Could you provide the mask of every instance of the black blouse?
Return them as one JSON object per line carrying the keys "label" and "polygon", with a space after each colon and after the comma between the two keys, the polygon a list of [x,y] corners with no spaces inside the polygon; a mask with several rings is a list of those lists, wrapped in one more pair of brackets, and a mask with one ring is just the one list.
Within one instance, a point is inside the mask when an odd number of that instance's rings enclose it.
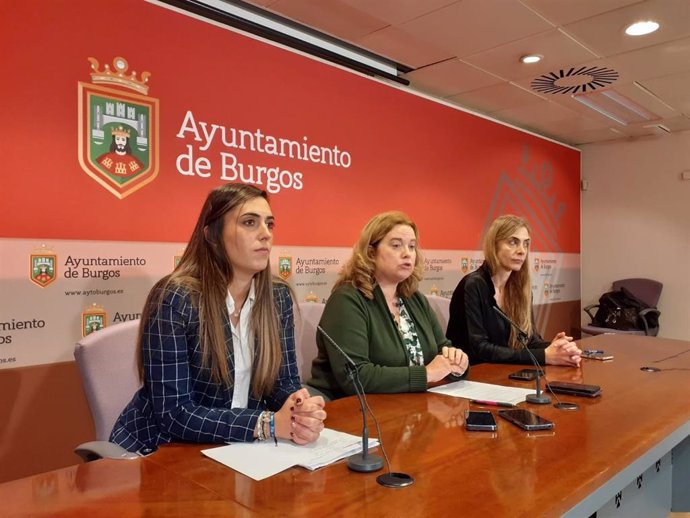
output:
{"label": "black blouse", "polygon": [[[509,347],[510,327],[492,308],[496,305],[495,291],[488,266],[484,262],[480,268],[464,277],[453,292],[450,307],[449,322],[446,334],[455,347],[461,347],[468,355],[471,365],[485,362],[500,363],[533,364],[526,350],[516,350]],[[545,364],[545,348],[549,345],[535,330],[527,345],[540,364]]]}

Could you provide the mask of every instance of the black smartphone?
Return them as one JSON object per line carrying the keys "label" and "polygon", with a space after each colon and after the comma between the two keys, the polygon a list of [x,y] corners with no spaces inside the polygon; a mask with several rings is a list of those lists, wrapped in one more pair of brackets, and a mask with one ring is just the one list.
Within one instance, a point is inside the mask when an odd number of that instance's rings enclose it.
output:
{"label": "black smartphone", "polygon": [[598,385],[592,385],[570,382],[554,381],[546,384],[547,389],[553,392],[576,396],[589,397],[596,397],[602,394],[602,388]]}
{"label": "black smartphone", "polygon": [[497,425],[492,412],[488,411],[465,411],[465,426],[467,430],[474,431],[496,431]]}
{"label": "black smartphone", "polygon": [[530,431],[551,429],[554,428],[554,423],[535,414],[528,410],[522,409],[511,409],[507,410],[499,410],[498,415],[523,429]]}
{"label": "black smartphone", "polygon": [[526,368],[509,374],[509,378],[511,379],[527,381],[534,380],[536,379],[537,373],[536,369]]}

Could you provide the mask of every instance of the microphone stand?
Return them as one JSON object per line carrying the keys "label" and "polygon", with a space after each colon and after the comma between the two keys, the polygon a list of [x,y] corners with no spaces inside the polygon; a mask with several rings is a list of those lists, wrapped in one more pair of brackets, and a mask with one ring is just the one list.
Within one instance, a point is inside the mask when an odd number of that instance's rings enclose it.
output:
{"label": "microphone stand", "polygon": [[391,472],[390,463],[385,451],[382,435],[376,418],[366,400],[366,396],[359,376],[357,366],[350,356],[317,324],[317,329],[339,352],[346,360],[348,377],[352,382],[358,398],[363,419],[362,446],[362,453],[353,455],[348,460],[349,469],[360,472],[372,472],[380,469],[384,466],[381,457],[368,454],[368,428],[365,408],[370,411],[377,427],[380,445],[388,467],[388,472],[377,477],[377,483],[386,487],[392,487],[396,488],[409,486],[414,483],[414,478],[407,474],[398,472]]}
{"label": "microphone stand", "polygon": [[364,399],[364,394],[359,387],[361,384],[359,377],[357,368],[347,363],[348,376],[353,384],[359,403],[363,421],[362,436],[362,453],[352,455],[348,459],[348,466],[351,470],[359,472],[371,472],[379,470],[383,467],[383,462],[382,458],[376,455],[370,455],[368,444],[369,434]]}
{"label": "microphone stand", "polygon": [[316,327],[340,353],[347,361],[346,366],[348,377],[351,381],[358,399],[363,420],[362,439],[362,452],[348,457],[348,465],[349,469],[359,472],[371,472],[379,470],[383,467],[383,461],[381,457],[369,454],[368,439],[369,435],[363,390],[360,390],[361,384],[359,377],[357,366],[354,362],[320,326]]}
{"label": "microphone stand", "polygon": [[536,390],[536,394],[529,394],[525,397],[527,402],[535,404],[547,404],[551,402],[551,397],[547,394],[542,393],[540,376],[541,372],[541,369],[537,360],[527,345],[528,343],[529,336],[497,306],[493,306],[493,308],[499,316],[512,326],[516,331],[518,340],[524,347],[536,368],[536,379],[535,377]]}

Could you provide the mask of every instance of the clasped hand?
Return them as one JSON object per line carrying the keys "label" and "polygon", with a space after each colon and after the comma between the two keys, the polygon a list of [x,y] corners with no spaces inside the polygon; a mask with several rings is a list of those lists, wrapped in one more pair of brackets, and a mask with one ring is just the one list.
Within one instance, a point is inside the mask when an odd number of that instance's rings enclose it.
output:
{"label": "clasped hand", "polygon": [[440,354],[435,357],[426,367],[427,373],[427,382],[435,382],[441,380],[450,374],[461,375],[466,371],[469,361],[467,355],[462,350],[457,348],[444,346]]}
{"label": "clasped hand", "polygon": [[568,336],[563,332],[559,332],[554,338],[549,346],[545,349],[546,363],[553,365],[560,365],[577,367],[580,365],[582,352],[573,341],[573,337]]}
{"label": "clasped hand", "polygon": [[325,403],[323,397],[310,395],[307,389],[303,388],[289,396],[279,411],[275,413],[276,434],[278,438],[290,439],[297,444],[307,444],[317,440],[324,427],[324,421],[327,415],[324,409]]}

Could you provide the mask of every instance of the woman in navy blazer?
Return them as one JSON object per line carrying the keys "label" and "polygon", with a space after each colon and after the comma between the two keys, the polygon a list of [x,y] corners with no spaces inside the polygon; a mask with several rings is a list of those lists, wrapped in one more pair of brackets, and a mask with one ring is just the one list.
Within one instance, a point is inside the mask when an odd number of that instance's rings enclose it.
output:
{"label": "woman in navy blazer", "polygon": [[274,222],[266,192],[249,185],[228,184],[213,190],[208,196],[187,247],[174,272],[160,280],[151,290],[143,310],[138,343],[140,376],[143,384],[116,422],[110,440],[131,451],[149,452],[161,444],[172,442],[221,443],[240,441],[290,439],[300,445],[318,439],[326,415],[323,398],[310,396],[307,390],[301,388],[296,363],[291,292],[287,285],[271,275],[269,262]]}

